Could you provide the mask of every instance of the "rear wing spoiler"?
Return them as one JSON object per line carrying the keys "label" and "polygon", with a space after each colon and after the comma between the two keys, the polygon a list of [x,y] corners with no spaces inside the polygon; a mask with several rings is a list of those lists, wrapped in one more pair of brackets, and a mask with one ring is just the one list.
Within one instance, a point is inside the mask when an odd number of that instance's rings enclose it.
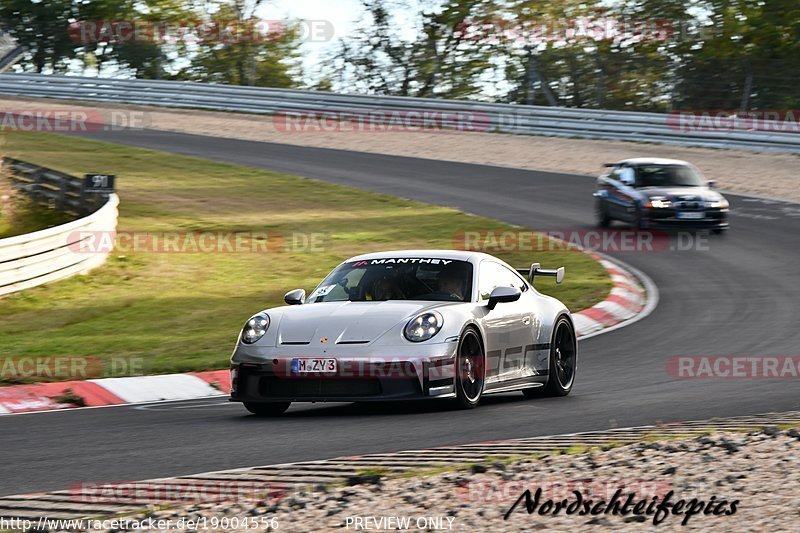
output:
{"label": "rear wing spoiler", "polygon": [[526,276],[526,277],[530,284],[533,284],[535,276],[548,276],[555,277],[558,284],[562,283],[565,275],[565,267],[560,267],[557,269],[542,269],[540,263],[533,263],[529,269],[515,269],[520,274]]}

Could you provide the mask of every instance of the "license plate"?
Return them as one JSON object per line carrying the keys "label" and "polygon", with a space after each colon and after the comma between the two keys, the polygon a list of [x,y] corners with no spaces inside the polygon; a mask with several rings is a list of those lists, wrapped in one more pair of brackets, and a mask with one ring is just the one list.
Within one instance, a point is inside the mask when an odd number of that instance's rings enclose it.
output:
{"label": "license plate", "polygon": [[297,358],[292,360],[292,369],[293,373],[302,374],[317,373],[328,374],[337,372],[337,360],[328,358],[315,358],[301,359]]}
{"label": "license plate", "polygon": [[704,212],[677,212],[677,218],[682,219],[702,219],[706,217]]}

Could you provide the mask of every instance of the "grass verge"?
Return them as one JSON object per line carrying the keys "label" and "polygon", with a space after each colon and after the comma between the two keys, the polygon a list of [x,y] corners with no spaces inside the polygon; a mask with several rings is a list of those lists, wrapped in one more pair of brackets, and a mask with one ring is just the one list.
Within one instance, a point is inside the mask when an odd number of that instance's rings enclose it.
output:
{"label": "grass verge", "polygon": [[[266,253],[156,253],[115,251],[104,266],[91,273],[2,298],[0,311],[0,358],[21,357],[87,356],[104,360],[106,375],[171,373],[225,368],[240,327],[253,312],[281,304],[285,292],[299,286],[311,290],[335,264],[355,254],[388,249],[421,248],[452,248],[454,235],[469,229],[500,231],[513,229],[506,224],[445,208],[303,178],[246,167],[51,134],[8,132],[4,149],[8,155],[70,173],[103,172],[116,174],[121,202],[118,231],[131,232],[266,232],[283,237],[281,247]],[[586,254],[564,249],[536,253],[496,254],[512,264],[528,265],[534,260],[546,267],[565,266],[568,273],[565,284],[558,286],[550,278],[536,280],[539,290],[562,299],[572,310],[584,309],[603,299],[612,287],[606,271]],[[0,383],[27,381],[2,372]],[[53,376],[51,380],[80,379],[80,376]],[[312,235],[314,251],[307,249]]]}

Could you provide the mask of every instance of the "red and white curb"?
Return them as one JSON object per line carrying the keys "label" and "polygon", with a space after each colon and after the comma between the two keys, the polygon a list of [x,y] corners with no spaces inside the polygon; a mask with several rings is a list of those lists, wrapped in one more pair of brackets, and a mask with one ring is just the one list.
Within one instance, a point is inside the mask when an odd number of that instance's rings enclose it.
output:
{"label": "red and white curb", "polygon": [[615,259],[595,253],[590,253],[609,273],[614,287],[606,299],[590,308],[572,314],[577,336],[582,339],[589,338],[593,336],[626,326],[649,315],[656,306],[658,301],[658,289],[649,277],[636,269]]}
{"label": "red and white curb", "polygon": [[217,370],[197,373],[98,379],[94,380],[35,384],[0,387],[0,415],[74,408],[75,405],[65,402],[68,398],[81,397],[84,407],[94,407],[152,402],[196,399],[217,396],[230,393],[230,375],[228,370]]}
{"label": "red and white curb", "polygon": [[[230,393],[230,375],[228,369],[195,373],[99,379],[80,381],[30,384],[0,387],[0,415],[47,411],[75,408],[68,400],[79,397],[84,407],[96,407],[206,398]],[[592,253],[593,257],[610,273],[614,286],[607,298],[593,307],[572,314],[578,337],[584,339],[625,326],[644,317],[655,307],[658,297],[657,288],[644,274],[616,260]]]}

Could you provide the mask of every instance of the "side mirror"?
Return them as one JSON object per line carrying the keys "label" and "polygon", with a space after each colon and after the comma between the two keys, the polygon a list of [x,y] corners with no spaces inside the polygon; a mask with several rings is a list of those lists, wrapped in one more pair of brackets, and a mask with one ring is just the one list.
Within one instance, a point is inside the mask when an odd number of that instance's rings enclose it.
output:
{"label": "side mirror", "polygon": [[303,289],[296,289],[286,293],[284,299],[285,303],[289,305],[299,305],[304,303],[306,298],[306,291]]}
{"label": "side mirror", "polygon": [[707,186],[712,189],[717,187],[717,181],[715,180],[710,180],[707,182]]}
{"label": "side mirror", "polygon": [[493,310],[498,303],[504,303],[513,302],[519,300],[521,296],[521,293],[520,289],[513,287],[496,287],[492,292],[488,301],[488,306],[489,310]]}

